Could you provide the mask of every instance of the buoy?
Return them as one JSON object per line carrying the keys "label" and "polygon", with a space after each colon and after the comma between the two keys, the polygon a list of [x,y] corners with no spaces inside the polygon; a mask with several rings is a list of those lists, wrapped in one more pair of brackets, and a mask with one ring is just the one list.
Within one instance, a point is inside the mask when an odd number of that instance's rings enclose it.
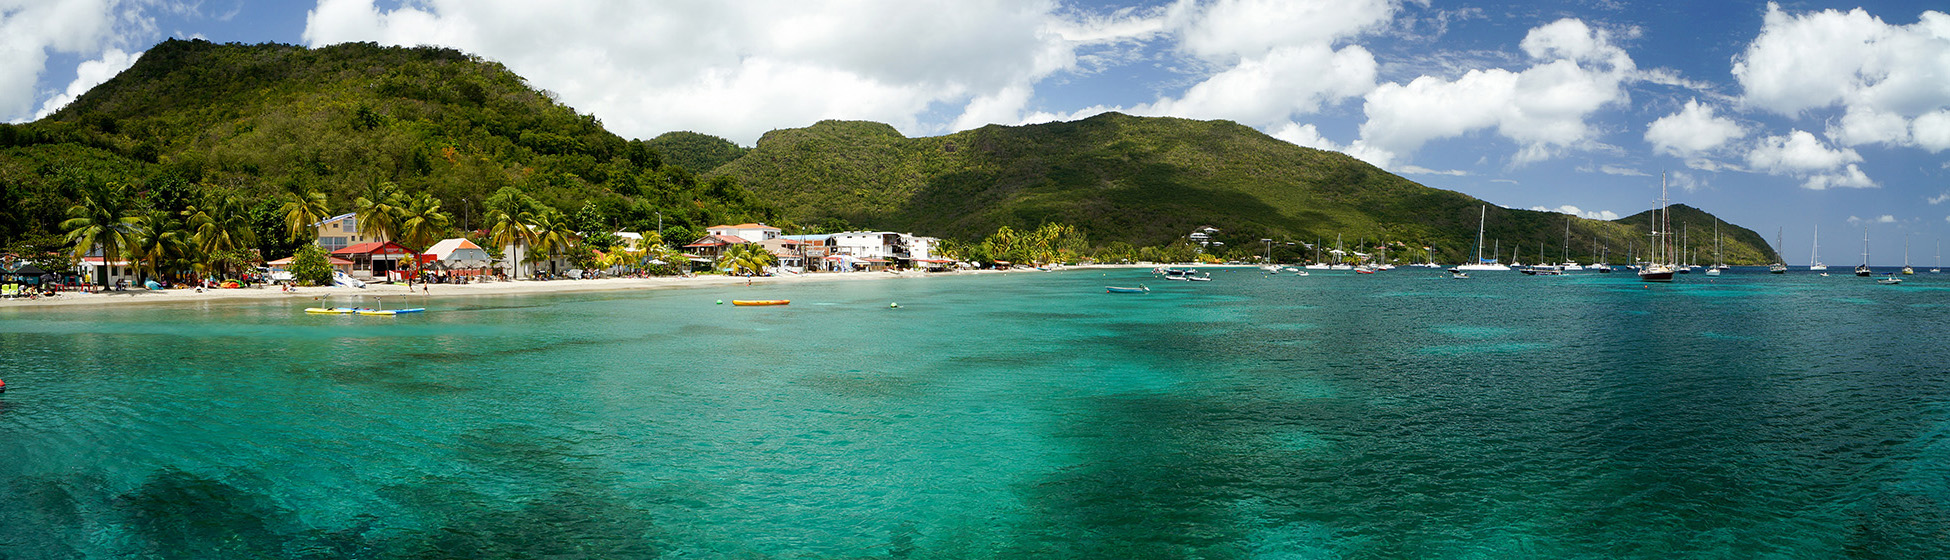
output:
{"label": "buoy", "polygon": [[723,300],[718,300],[717,299],[716,304],[721,305],[724,303]]}
{"label": "buoy", "polygon": [[899,308],[900,306],[897,302],[895,303],[890,303],[890,308]]}

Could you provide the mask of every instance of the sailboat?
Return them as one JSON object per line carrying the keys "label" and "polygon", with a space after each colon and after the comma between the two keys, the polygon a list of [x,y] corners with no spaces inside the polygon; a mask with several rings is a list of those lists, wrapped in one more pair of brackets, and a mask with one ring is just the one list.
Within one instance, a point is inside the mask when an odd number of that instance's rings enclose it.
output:
{"label": "sailboat", "polygon": [[1321,259],[1320,250],[1322,243],[1318,237],[1314,246],[1315,254],[1314,262],[1303,267],[1309,270],[1326,270],[1331,269],[1331,265],[1325,262]]}
{"label": "sailboat", "polygon": [[1343,256],[1345,252],[1342,248],[1342,238],[1341,234],[1337,234],[1337,241],[1336,248],[1333,252],[1336,258],[1335,263],[1329,268],[1332,270],[1350,270],[1355,269],[1353,265],[1343,262]]}
{"label": "sailboat", "polygon": [[1909,262],[1909,245],[1908,236],[1906,233],[1905,238],[1904,267],[1900,270],[1903,275],[1913,275],[1914,271]]}
{"label": "sailboat", "polygon": [[1507,271],[1511,269],[1507,266],[1498,264],[1494,258],[1486,260],[1481,257],[1481,245],[1483,240],[1487,206],[1483,205],[1479,211],[1479,229],[1474,252],[1475,258],[1474,262],[1462,264],[1451,270],[1454,271]]}
{"label": "sailboat", "polygon": [[1723,262],[1721,239],[1719,228],[1720,222],[1716,216],[1715,227],[1715,264],[1710,267],[1705,273],[1709,276],[1717,276],[1721,275],[1722,271],[1728,268]]}
{"label": "sailboat", "polygon": [[1827,270],[1826,265],[1821,262],[1818,256],[1819,251],[1818,234],[1818,226],[1815,226],[1814,233],[1815,237],[1811,251],[1811,264],[1809,268],[1810,271],[1823,271]]}
{"label": "sailboat", "polygon": [[1669,246],[1669,223],[1670,219],[1668,205],[1666,175],[1662,173],[1661,205],[1659,211],[1655,213],[1652,233],[1654,253],[1637,273],[1640,280],[1655,282],[1672,282],[1674,273],[1674,268],[1671,263],[1661,262],[1662,258],[1666,260],[1672,259],[1671,250]]}
{"label": "sailboat", "polygon": [[1581,271],[1585,269],[1576,262],[1569,259],[1568,254],[1570,229],[1572,217],[1567,215],[1564,242],[1561,259],[1562,260],[1561,267],[1563,271]]}
{"label": "sailboat", "polygon": [[[1783,263],[1778,261],[1769,265],[1769,272],[1773,274],[1784,274],[1787,270],[1787,266]],[[1777,228],[1777,238],[1776,247],[1780,248],[1784,247],[1782,239],[1782,233],[1781,229]],[[1779,255],[1777,250],[1777,256]]]}
{"label": "sailboat", "polygon": [[1867,224],[1864,228],[1863,253],[1863,264],[1856,267],[1854,272],[1856,276],[1863,277],[1867,277],[1871,275],[1869,263],[1869,252],[1868,229]]}
{"label": "sailboat", "polygon": [[1929,272],[1933,274],[1940,273],[1941,252],[1940,251],[1940,239],[1937,242],[1936,266],[1932,268]]}

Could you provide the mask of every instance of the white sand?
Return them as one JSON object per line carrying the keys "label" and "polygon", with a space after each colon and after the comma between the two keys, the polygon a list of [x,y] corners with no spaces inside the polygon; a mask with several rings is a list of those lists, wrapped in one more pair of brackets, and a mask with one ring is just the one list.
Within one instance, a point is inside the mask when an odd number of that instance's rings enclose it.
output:
{"label": "white sand", "polygon": [[[588,280],[525,280],[454,284],[414,284],[410,295],[404,284],[368,284],[367,288],[331,287],[301,287],[287,293],[275,286],[216,290],[173,289],[154,291],[137,288],[119,292],[92,293],[68,292],[49,298],[0,300],[0,308],[94,305],[194,303],[231,300],[318,300],[323,305],[349,305],[359,302],[360,297],[399,297],[400,304],[386,307],[414,307],[443,298],[469,296],[635,290],[737,285],[747,283],[747,278],[713,275],[702,275],[693,277],[611,278]],[[1040,273],[1032,270],[978,271],[929,273],[821,273],[750,278],[753,286],[811,282],[916,279],[985,274]],[[1085,265],[1066,269],[1151,267],[1153,265]]]}

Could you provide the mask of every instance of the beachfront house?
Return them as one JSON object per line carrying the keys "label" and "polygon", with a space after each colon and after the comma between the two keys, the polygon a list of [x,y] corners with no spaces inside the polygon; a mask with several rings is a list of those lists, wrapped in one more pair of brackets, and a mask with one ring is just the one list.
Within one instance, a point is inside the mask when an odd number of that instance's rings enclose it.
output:
{"label": "beachfront house", "polygon": [[745,223],[734,225],[720,225],[707,227],[707,234],[723,237],[737,237],[750,242],[759,242],[780,237],[782,232],[780,228],[773,227],[760,223]]}
{"label": "beachfront house", "polygon": [[[782,235],[779,239],[797,242],[790,246],[790,250],[795,252],[796,261],[807,271],[834,271],[839,269],[835,266],[829,266],[824,259],[831,254],[831,236],[826,234],[814,235]],[[786,262],[782,256],[781,261]]]}
{"label": "beachfront house", "polygon": [[939,239],[902,233],[854,231],[830,235],[832,255],[852,257],[838,261],[851,266],[842,269],[859,269],[872,270],[891,265],[900,265],[912,268],[934,268],[945,267],[949,262],[942,259],[935,259],[933,255],[939,244]]}
{"label": "beachfront house", "polygon": [[352,261],[352,276],[361,279],[380,279],[393,280],[410,268],[414,253],[409,249],[397,243],[388,241],[362,243],[345,247],[332,252],[331,256]]}
{"label": "beachfront house", "polygon": [[780,266],[795,272],[805,271],[806,256],[800,247],[807,243],[784,236],[780,236],[757,242],[757,244],[776,257]]}
{"label": "beachfront house", "polygon": [[[348,276],[352,274],[352,261],[340,258],[327,256],[329,266],[335,270]],[[273,271],[284,272],[289,272],[290,265],[295,260],[295,256],[269,261],[265,264]]]}
{"label": "beachfront house", "polygon": [[694,254],[711,262],[715,262],[724,253],[725,249],[733,245],[749,244],[753,241],[734,235],[709,234],[683,247],[687,254]]}
{"label": "beachfront house", "polygon": [[390,241],[382,234],[369,235],[358,231],[358,222],[354,213],[346,213],[312,224],[315,229],[315,243],[329,253],[354,245],[365,243]]}
{"label": "beachfront house", "polygon": [[477,276],[486,273],[492,263],[490,255],[481,247],[464,238],[449,238],[436,243],[418,257],[426,269],[437,273],[458,276]]}
{"label": "beachfront house", "polygon": [[137,264],[129,260],[117,259],[105,262],[104,258],[99,256],[100,250],[95,250],[96,256],[83,257],[78,264],[79,277],[83,282],[92,283],[102,280],[102,269],[106,268],[107,275],[106,286],[113,286],[120,282],[125,281],[129,284],[139,284],[141,273]]}

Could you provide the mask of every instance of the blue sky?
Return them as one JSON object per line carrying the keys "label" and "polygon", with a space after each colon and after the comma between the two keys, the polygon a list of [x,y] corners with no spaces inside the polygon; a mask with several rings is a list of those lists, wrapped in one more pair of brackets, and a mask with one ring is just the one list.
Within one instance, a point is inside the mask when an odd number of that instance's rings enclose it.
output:
{"label": "blue sky", "polygon": [[1650,207],[1666,172],[1674,201],[1700,207],[1771,237],[1780,227],[1791,263],[1807,260],[1813,227],[1822,230],[1824,262],[1857,263],[1862,227],[1870,228],[1877,264],[1899,264],[1906,235],[1916,263],[1934,263],[1935,242],[1950,231],[1950,21],[1943,5],[1916,1],[1762,3],[1602,0],[1559,2],[1441,2],[1434,0],[1187,0],[1136,2],[1028,0],[685,1],[331,0],[275,2],[138,0],[0,1],[0,121],[32,120],[133,63],[143,49],[167,37],[322,45],[346,41],[446,45],[499,61],[627,138],[694,129],[751,146],[763,132],[835,118],[889,122],[910,136],[937,135],[984,125],[1072,120],[1107,111],[1236,121],[1298,144],[1342,151],[1430,186],[1461,191],[1502,205],[1616,218]]}

